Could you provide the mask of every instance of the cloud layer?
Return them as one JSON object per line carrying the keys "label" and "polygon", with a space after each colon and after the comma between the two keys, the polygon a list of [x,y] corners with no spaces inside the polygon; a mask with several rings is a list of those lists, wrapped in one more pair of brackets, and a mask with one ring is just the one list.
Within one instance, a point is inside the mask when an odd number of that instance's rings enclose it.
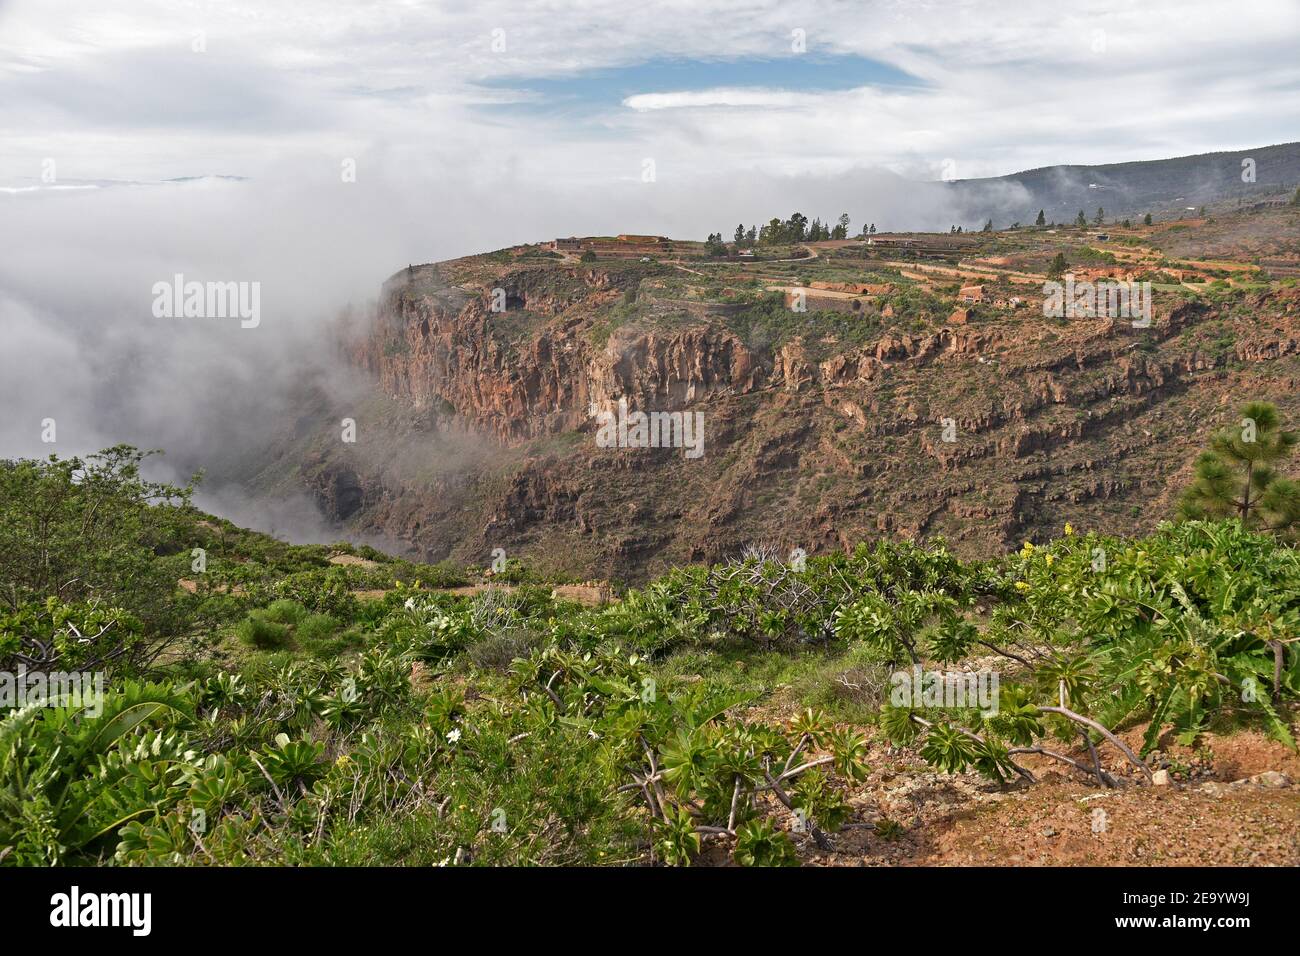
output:
{"label": "cloud layer", "polygon": [[[639,5],[611,2],[529,5],[493,0],[474,4],[305,0],[179,4],[142,0],[112,11],[94,0],[14,0],[0,8],[0,128],[9,147],[0,159],[0,177],[35,176],[42,157],[58,158],[65,177],[150,179],[218,170],[254,176],[286,154],[322,162],[382,149],[437,170],[453,171],[471,162],[508,189],[507,172],[534,187],[567,180],[597,191],[637,174],[642,157],[654,157],[663,175],[698,178],[719,167],[787,174],[840,172],[863,165],[934,177],[950,158],[964,179],[1059,163],[1113,162],[1290,141],[1300,118],[1300,8],[1291,0],[1264,0],[1227,7],[1218,0],[938,2],[674,2]],[[740,88],[646,88],[608,104],[577,103],[572,111],[547,110],[536,88],[596,71],[630,71],[649,62],[753,62],[771,63],[770,76]],[[915,87],[854,85],[846,66],[846,89],[800,90],[796,57],[866,58],[920,80]]]}

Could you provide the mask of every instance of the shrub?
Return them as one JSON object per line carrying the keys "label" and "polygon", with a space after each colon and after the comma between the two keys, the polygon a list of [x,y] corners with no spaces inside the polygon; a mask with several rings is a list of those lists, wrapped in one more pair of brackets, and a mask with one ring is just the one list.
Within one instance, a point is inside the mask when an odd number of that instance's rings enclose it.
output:
{"label": "shrub", "polygon": [[280,624],[295,626],[299,624],[308,612],[303,606],[294,600],[286,599],[281,599],[272,602],[263,612],[266,620]]}
{"label": "shrub", "polygon": [[287,645],[290,630],[287,625],[268,619],[264,611],[253,611],[236,627],[236,633],[240,640],[250,646],[263,650],[280,649]]}
{"label": "shrub", "polygon": [[[183,636],[195,625],[195,611],[202,598],[175,593],[177,576],[171,563],[158,557],[186,551],[194,542],[195,515],[187,507],[192,489],[143,481],[139,465],[149,454],[122,444],[85,458],[0,461],[0,578],[10,607],[44,604],[51,596],[69,604],[84,602],[118,609],[138,627],[116,627],[104,635],[104,659],[116,670],[133,673]],[[65,669],[72,664],[43,653],[43,667]],[[13,670],[17,662],[0,657],[0,669]],[[20,651],[31,660],[30,647]]]}
{"label": "shrub", "polygon": [[313,643],[325,640],[334,634],[340,627],[339,621],[329,614],[315,613],[303,617],[297,624],[295,631],[295,636],[305,643]]}
{"label": "shrub", "polygon": [[737,834],[735,859],[742,866],[776,867],[798,865],[796,853],[788,835],[775,829],[769,820],[752,820],[741,826]]}
{"label": "shrub", "polygon": [[177,802],[187,790],[184,775],[197,761],[181,734],[173,729],[192,715],[193,702],[182,692],[165,685],[128,683],[99,702],[98,707],[28,707],[14,711],[0,723],[0,852],[0,860],[12,853],[11,864],[54,865],[91,852],[99,841],[114,834],[125,822],[150,815]]}
{"label": "shrub", "polygon": [[480,669],[504,672],[508,671],[514,659],[528,656],[542,642],[540,636],[529,630],[518,629],[490,635],[470,645],[467,649],[467,656],[472,663]]}

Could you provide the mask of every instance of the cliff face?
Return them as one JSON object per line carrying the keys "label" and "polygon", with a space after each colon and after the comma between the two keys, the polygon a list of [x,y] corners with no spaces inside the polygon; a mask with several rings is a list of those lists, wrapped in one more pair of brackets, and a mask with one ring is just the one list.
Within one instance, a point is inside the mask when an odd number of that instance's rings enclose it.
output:
{"label": "cliff face", "polygon": [[[358,426],[368,440],[353,447],[321,441],[302,467],[302,478],[328,513],[358,531],[380,533],[429,557],[484,563],[494,547],[570,572],[635,579],[681,561],[716,559],[754,542],[824,551],[883,535],[947,538],[960,553],[982,556],[1059,532],[1062,522],[1111,532],[1145,530],[1168,515],[1196,452],[1246,399],[1273,399],[1295,420],[1300,332],[1300,292],[1279,289],[1218,304],[1178,299],[1159,305],[1149,330],[1112,320],[1054,322],[1026,312],[948,327],[939,317],[923,328],[885,327],[851,341],[805,335],[798,323],[780,336],[757,329],[735,310],[665,307],[646,291],[673,269],[658,264],[510,263],[473,259],[401,272],[386,284],[374,319],[348,348],[349,359],[371,377],[387,404]],[[692,461],[680,448],[601,448],[593,413],[621,400],[632,410],[703,412],[704,455]]]}
{"label": "cliff face", "polygon": [[[418,408],[455,416],[505,443],[577,429],[590,418],[592,405],[603,409],[625,397],[632,408],[678,408],[720,393],[737,394],[756,389],[766,378],[752,354],[734,333],[706,326],[666,330],[618,328],[599,346],[582,334],[594,315],[623,298],[613,276],[601,270],[571,267],[560,272],[522,271],[500,277],[501,284],[474,290],[444,286],[436,270],[424,266],[424,273],[391,281],[385,288],[376,323],[351,350],[352,361],[368,370],[388,395]],[[501,321],[519,315],[532,325],[531,334],[512,342]],[[493,289],[505,310],[493,313]]]}

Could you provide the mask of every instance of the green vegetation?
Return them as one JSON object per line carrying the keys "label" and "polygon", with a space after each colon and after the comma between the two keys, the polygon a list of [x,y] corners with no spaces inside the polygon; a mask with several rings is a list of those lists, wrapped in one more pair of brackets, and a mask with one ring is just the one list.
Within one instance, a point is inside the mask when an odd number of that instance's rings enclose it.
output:
{"label": "green vegetation", "polygon": [[[726,324],[753,348],[763,347],[774,349],[798,336],[813,359],[821,360],[847,347],[861,346],[874,341],[889,330],[921,331],[940,325],[951,311],[951,299],[911,286],[904,286],[873,303],[869,297],[863,296],[863,307],[857,311],[811,310],[797,313],[787,304],[782,293],[765,292],[750,307],[726,317]],[[886,306],[892,308],[894,315],[887,317],[881,314]]]}
{"label": "green vegetation", "polygon": [[1300,437],[1296,432],[1282,429],[1276,408],[1269,403],[1255,402],[1242,407],[1240,425],[1223,429],[1212,439],[1210,448],[1196,460],[1194,482],[1186,491],[1180,505],[1180,513],[1187,518],[1219,518],[1235,516],[1247,527],[1293,534],[1300,519],[1300,483],[1279,475],[1274,466],[1289,457]]}
{"label": "green vegetation", "polygon": [[[1129,755],[1139,779],[1150,772],[1142,758],[1166,727],[1190,743],[1208,729],[1258,725],[1292,746],[1288,715],[1300,693],[1300,658],[1291,642],[1300,622],[1300,560],[1285,542],[1232,520],[1165,524],[1150,538],[1129,541],[1065,529],[1061,538],[993,561],[962,562],[944,547],[884,542],[789,564],[761,552],[713,566],[683,567],[605,607],[564,603],[522,565],[510,564],[475,595],[448,593],[477,573],[397,561],[367,549],[337,548],[359,560],[334,565],[328,548],[290,546],[203,515],[188,505],[189,490],[142,481],[140,454],[123,446],[91,459],[0,464],[0,670],[87,668],[107,673],[104,700],[6,708],[0,723],[0,861],[10,864],[688,864],[716,840],[743,866],[797,863],[791,822],[821,847],[857,813],[849,797],[868,772],[872,741],[906,745],[937,770],[1033,782],[1018,755],[1039,752],[1104,787],[1115,782],[1108,771],[1060,755],[1073,742],[1116,747],[1112,732],[1148,724],[1141,752]],[[998,711],[892,699],[891,673],[960,663],[977,654],[999,660]],[[1262,410],[1250,405],[1267,448],[1290,447]],[[769,716],[775,702],[797,705],[787,720]],[[892,839],[898,829],[881,820],[875,838]]]}
{"label": "green vegetation", "polygon": [[[738,248],[744,244],[770,246],[789,245],[833,239],[844,239],[849,237],[850,218],[847,213],[842,213],[832,226],[829,220],[824,224],[818,217],[810,221],[802,213],[794,212],[786,221],[775,217],[761,227],[755,225],[746,230],[743,223],[737,226],[733,235],[733,245]],[[723,234],[710,234],[706,242],[706,248],[709,255],[723,255],[726,251]],[[869,232],[874,233],[874,225]],[[864,235],[867,229],[864,225]]]}
{"label": "green vegetation", "polygon": [[1076,255],[1079,261],[1086,263],[1114,265],[1117,261],[1114,254],[1087,246],[1085,246],[1076,251]]}

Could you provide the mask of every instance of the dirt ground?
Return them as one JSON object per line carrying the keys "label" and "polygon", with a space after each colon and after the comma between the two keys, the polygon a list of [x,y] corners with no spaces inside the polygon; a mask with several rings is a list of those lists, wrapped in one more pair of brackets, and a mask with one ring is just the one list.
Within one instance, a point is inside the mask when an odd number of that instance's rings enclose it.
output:
{"label": "dirt ground", "polygon": [[[1170,775],[1168,785],[1150,785],[1122,760],[1102,751],[1103,766],[1120,780],[1118,789],[1106,789],[1065,765],[1032,755],[1020,759],[1038,780],[999,785],[972,774],[948,775],[934,772],[914,753],[878,742],[871,745],[871,776],[848,797],[856,812],[850,825],[828,837],[832,851],[819,849],[809,834],[792,833],[804,866],[1046,866],[1057,865],[1148,866],[1300,865],[1300,757],[1283,745],[1252,731],[1224,737],[1209,734],[1195,751],[1164,740],[1149,762]],[[727,865],[727,845],[715,840],[700,862]],[[1122,735],[1131,746],[1140,742],[1143,727]],[[776,820],[791,827],[794,818],[777,806]]]}

